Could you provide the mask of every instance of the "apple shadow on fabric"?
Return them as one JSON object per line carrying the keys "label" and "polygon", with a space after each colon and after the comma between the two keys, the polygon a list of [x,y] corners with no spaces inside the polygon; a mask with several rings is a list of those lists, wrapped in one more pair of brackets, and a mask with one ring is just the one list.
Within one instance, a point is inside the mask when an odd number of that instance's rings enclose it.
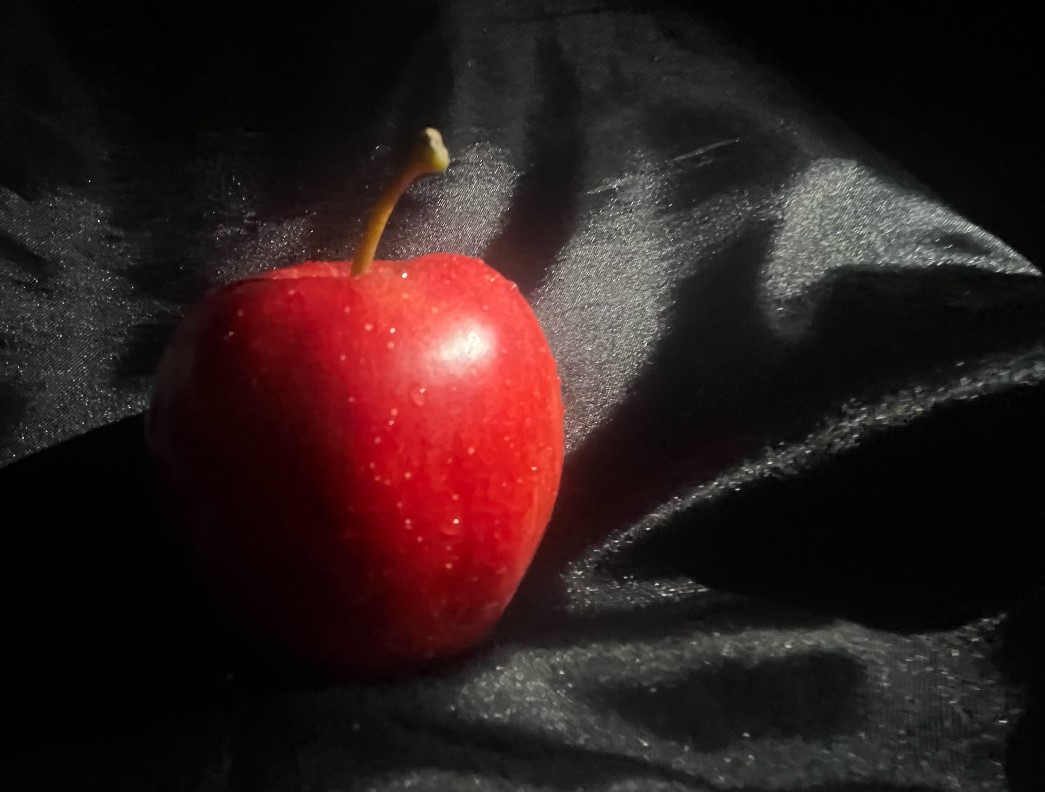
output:
{"label": "apple shadow on fabric", "polygon": [[[278,674],[282,660],[258,651],[223,625],[197,583],[191,567],[154,496],[141,415],[81,435],[0,470],[0,497],[8,517],[8,537],[2,572],[7,646],[2,665],[8,685],[6,716],[19,725],[16,738],[31,741],[39,728],[54,738],[54,733],[68,728],[88,739],[108,720],[130,730],[135,722],[225,698],[229,692],[227,673],[252,668]],[[250,661],[237,663],[246,654]]]}
{"label": "apple shadow on fabric", "polygon": [[[721,250],[684,286],[677,303],[686,308],[632,392],[606,425],[568,460],[556,514],[528,577],[506,620],[505,635],[520,630],[542,645],[553,632],[568,640],[580,630],[612,634],[626,624],[641,625],[641,609],[595,608],[595,616],[551,616],[562,569],[587,548],[643,519],[674,496],[716,480],[725,486],[676,508],[630,546],[605,555],[597,573],[651,584],[684,576],[718,591],[757,596],[770,609],[788,605],[808,611],[807,618],[845,618],[890,631],[945,629],[1012,604],[1045,582],[1045,563],[1030,551],[1029,518],[1039,521],[1044,508],[1033,494],[1045,487],[1045,387],[1011,386],[967,401],[954,398],[914,421],[895,419],[850,449],[815,445],[824,420],[853,397],[873,403],[905,388],[917,372],[936,372],[942,390],[958,377],[965,360],[1013,359],[1035,347],[1045,325],[1045,288],[1036,276],[1003,276],[960,265],[929,270],[852,269],[829,276],[803,301],[811,310],[809,329],[797,343],[781,341],[754,299],[771,229],[755,225]],[[792,447],[805,462],[785,474],[767,468],[762,476],[728,471],[758,459],[778,444]],[[678,619],[692,619],[692,609],[675,602]]]}

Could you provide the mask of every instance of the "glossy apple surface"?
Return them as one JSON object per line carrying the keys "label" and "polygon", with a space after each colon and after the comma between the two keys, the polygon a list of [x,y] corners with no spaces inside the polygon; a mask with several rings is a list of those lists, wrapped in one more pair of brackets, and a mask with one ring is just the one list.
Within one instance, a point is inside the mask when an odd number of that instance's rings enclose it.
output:
{"label": "glossy apple surface", "polygon": [[212,290],[177,330],[160,364],[146,426],[149,444],[161,482],[182,516],[205,579],[226,607],[258,633],[314,663],[334,670],[381,674],[414,667],[470,647],[489,631],[511,599],[541,539],[555,502],[563,461],[563,410],[555,361],[534,313],[514,285],[476,258],[436,253],[404,262],[375,261],[365,274],[352,276],[347,262],[308,262]]}

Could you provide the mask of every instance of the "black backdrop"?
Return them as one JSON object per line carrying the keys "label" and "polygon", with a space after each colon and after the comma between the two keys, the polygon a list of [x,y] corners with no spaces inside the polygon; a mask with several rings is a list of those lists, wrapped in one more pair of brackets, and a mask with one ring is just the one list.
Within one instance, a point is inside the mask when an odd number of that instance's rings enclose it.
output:
{"label": "black backdrop", "polygon": [[[808,17],[718,9],[710,20],[675,2],[427,2],[241,13],[14,0],[5,5],[0,33],[0,431],[5,713],[8,724],[0,770],[6,788],[139,790],[556,789],[1036,790],[1045,787],[1042,702],[1043,560],[1036,550],[1045,437],[1045,286],[1030,261],[932,196],[942,195],[1034,257],[1042,248],[1031,216],[1041,194],[1031,137],[1018,109],[987,89],[963,46],[952,70],[938,66],[940,24],[889,40],[889,25],[829,20],[831,37],[811,35]],[[181,313],[210,284],[307,258],[347,257],[397,138],[429,123],[441,128],[456,157],[447,176],[416,185],[394,217],[382,248],[388,258],[444,248],[482,256],[521,284],[547,331],[564,376],[569,449],[561,502],[533,570],[495,637],[470,658],[396,685],[353,685],[306,677],[235,639],[196,589],[151,495],[139,420],[159,352]],[[919,101],[898,76],[880,80],[881,51],[905,52],[913,84],[970,102]],[[780,65],[788,56],[822,98],[803,96]],[[1024,84],[987,55],[982,64],[1021,97]],[[889,142],[933,194],[882,155]],[[841,126],[831,106],[869,134],[874,150]],[[856,70],[857,47],[880,54]],[[980,50],[1008,51],[981,33]]]}

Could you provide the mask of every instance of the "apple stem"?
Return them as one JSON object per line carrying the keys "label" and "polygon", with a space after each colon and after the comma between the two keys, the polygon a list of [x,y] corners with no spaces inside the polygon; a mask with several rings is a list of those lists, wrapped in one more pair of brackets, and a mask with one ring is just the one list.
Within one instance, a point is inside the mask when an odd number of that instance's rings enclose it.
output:
{"label": "apple stem", "polygon": [[364,233],[353,258],[351,271],[353,275],[361,275],[367,270],[374,258],[381,235],[399,198],[417,177],[445,171],[449,163],[449,156],[440,133],[432,128],[425,128],[410,152],[408,160],[397,177],[384,190],[374,206],[364,229]]}

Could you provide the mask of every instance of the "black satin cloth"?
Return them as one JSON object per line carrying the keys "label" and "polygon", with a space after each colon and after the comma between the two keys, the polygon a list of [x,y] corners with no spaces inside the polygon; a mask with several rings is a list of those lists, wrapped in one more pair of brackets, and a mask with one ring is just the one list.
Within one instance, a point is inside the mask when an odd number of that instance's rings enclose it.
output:
{"label": "black satin cloth", "polygon": [[[646,2],[420,2],[241,13],[150,7],[112,15],[92,5],[10,1],[0,27],[0,502],[5,734],[0,779],[3,789],[210,790],[820,790],[824,792],[1044,789],[1045,558],[1036,551],[1045,481],[1045,280],[1022,255],[943,205],[760,61],[682,4]],[[200,594],[151,492],[140,419],[160,352],[182,313],[209,285],[306,259],[348,258],[367,207],[391,172],[395,143],[427,124],[441,129],[454,157],[447,175],[415,184],[394,214],[380,249],[386,259],[444,250],[480,256],[520,284],[546,330],[564,379],[568,457],[558,509],[530,574],[494,637],[471,655],[419,677],[383,684],[341,684],[309,676],[237,639]]]}

